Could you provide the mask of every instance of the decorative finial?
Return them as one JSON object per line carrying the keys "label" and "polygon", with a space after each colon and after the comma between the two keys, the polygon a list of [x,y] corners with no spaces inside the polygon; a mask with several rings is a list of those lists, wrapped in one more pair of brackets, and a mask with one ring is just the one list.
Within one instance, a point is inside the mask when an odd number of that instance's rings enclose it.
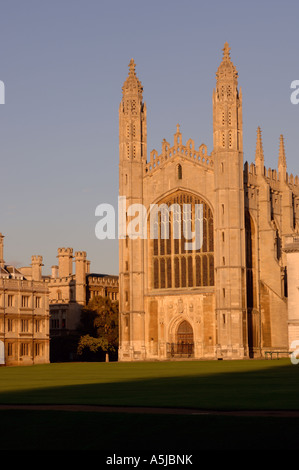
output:
{"label": "decorative finial", "polygon": [[228,42],[225,42],[223,50],[223,58],[230,59],[230,48]]}
{"label": "decorative finial", "polygon": [[133,58],[130,60],[129,67],[129,74],[131,75],[135,75],[135,69],[136,65]]}
{"label": "decorative finial", "polygon": [[178,123],[177,125],[176,128],[177,126],[177,131],[175,132],[180,133],[180,126]]}

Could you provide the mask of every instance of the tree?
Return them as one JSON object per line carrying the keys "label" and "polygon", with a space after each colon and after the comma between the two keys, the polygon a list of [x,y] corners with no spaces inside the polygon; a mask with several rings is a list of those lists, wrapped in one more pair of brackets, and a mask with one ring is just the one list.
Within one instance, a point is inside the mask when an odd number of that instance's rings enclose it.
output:
{"label": "tree", "polygon": [[89,301],[87,306],[82,310],[81,319],[81,324],[79,330],[81,334],[77,350],[78,355],[82,355],[85,349],[95,353],[101,350],[107,353],[107,354],[116,352],[118,348],[118,301],[113,301],[106,297],[97,296]]}

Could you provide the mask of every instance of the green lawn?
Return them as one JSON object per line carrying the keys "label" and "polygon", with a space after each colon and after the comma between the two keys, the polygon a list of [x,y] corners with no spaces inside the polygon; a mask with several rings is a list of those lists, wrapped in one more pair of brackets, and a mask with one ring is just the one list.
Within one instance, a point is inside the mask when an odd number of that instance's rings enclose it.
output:
{"label": "green lawn", "polygon": [[[299,366],[294,365],[287,359],[280,360],[188,362],[104,363],[71,363],[21,367],[0,367],[0,404],[89,404],[176,407],[222,410],[299,410]],[[299,418],[249,416],[173,415],[119,413],[74,412],[58,411],[0,410],[1,431],[0,450],[95,450],[106,455],[112,452],[130,452],[135,455],[142,451],[160,452],[200,452],[204,450],[296,449]]]}
{"label": "green lawn", "polygon": [[240,361],[213,361],[122,363],[75,363],[53,364],[23,367],[0,367],[0,403],[63,404],[98,404],[143,406],[192,407],[207,409],[299,409],[299,366],[293,365],[288,359],[282,360]]}

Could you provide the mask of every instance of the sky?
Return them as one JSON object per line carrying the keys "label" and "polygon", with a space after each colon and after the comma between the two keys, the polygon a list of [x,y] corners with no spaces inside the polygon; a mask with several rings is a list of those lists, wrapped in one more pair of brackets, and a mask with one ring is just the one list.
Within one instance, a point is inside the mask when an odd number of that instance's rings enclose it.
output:
{"label": "sky", "polygon": [[184,142],[192,138],[197,149],[202,142],[212,151],[212,93],[215,86],[215,74],[221,61],[223,45],[227,41],[231,48],[231,58],[237,68],[243,96],[243,119],[244,161],[254,162],[257,126],[261,126],[266,167],[277,168],[280,133],[284,135],[288,172],[299,175],[299,106],[291,103],[291,82],[299,79],[299,61],[298,56],[299,34],[298,22],[299,4],[297,0],[224,1],[164,0],[139,1],[65,0],[1,0],[0,7],[0,80],[5,84],[5,104],[0,105],[0,148],[1,170],[0,230],[4,236],[4,255],[6,263],[22,266],[30,265],[32,255],[42,255],[44,261],[43,274],[49,274],[53,265],[57,264],[57,248],[72,247],[74,251],[86,250],[92,272],[118,274],[118,240],[98,240],[95,234],[96,222],[95,209],[101,203],[111,204],[117,209],[118,193],[118,109],[121,98],[121,88],[128,74],[128,64],[132,57],[136,63],[136,72],[143,85],[147,112],[148,155],[153,148],[160,152],[163,138],[171,142],[179,122]]}

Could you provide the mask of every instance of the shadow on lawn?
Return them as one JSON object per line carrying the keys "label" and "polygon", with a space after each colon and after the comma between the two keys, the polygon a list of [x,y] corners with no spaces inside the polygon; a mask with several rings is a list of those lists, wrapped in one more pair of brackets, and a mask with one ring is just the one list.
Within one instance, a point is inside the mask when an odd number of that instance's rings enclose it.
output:
{"label": "shadow on lawn", "polygon": [[[202,462],[201,452],[205,450],[221,451],[226,450],[261,450],[296,449],[299,418],[253,416],[224,416],[200,413],[191,415],[163,414],[120,413],[116,411],[111,413],[51,411],[14,410],[0,410],[1,427],[6,430],[1,435],[0,450],[96,450],[98,459],[114,453],[123,452],[138,456],[141,452],[181,454],[185,452],[192,452]],[[284,410],[299,409],[299,391],[298,368],[292,365],[274,366],[269,364],[269,368],[262,368],[245,372],[228,372],[222,373],[125,380],[120,378],[117,382],[45,387],[43,388],[0,393],[0,404],[71,404],[162,407],[178,407],[221,410],[245,409],[268,410]],[[26,377],[26,369],[21,369]],[[20,438],[16,439],[16,430]]]}
{"label": "shadow on lawn", "polygon": [[0,404],[70,404],[161,407],[176,407],[219,410],[299,410],[299,391],[298,368],[293,365],[285,365],[244,372],[229,372],[213,374],[122,380],[106,383],[98,383],[75,385],[54,386],[36,389],[0,392]]}
{"label": "shadow on lawn", "polygon": [[[100,467],[105,464],[106,457],[114,454],[140,456],[142,452],[146,452],[148,457],[168,454],[182,455],[187,453],[193,455],[192,463],[203,464],[202,452],[207,450],[220,451],[219,455],[223,460],[223,450],[260,450],[297,449],[298,418],[277,418],[199,415],[175,415],[108,413],[9,410],[11,411],[0,411],[1,426],[5,429],[0,440],[0,449],[12,451],[21,450],[48,450],[47,460],[56,450],[69,451],[88,450],[97,452],[95,460]],[[216,454],[210,456],[215,464]],[[246,455],[246,463],[252,454]],[[24,459],[24,453],[20,456]]]}

